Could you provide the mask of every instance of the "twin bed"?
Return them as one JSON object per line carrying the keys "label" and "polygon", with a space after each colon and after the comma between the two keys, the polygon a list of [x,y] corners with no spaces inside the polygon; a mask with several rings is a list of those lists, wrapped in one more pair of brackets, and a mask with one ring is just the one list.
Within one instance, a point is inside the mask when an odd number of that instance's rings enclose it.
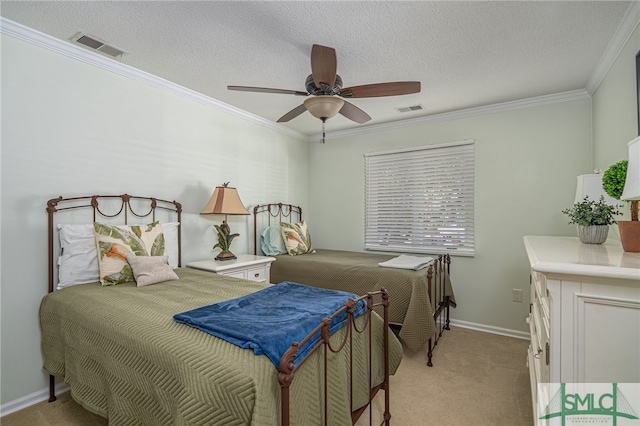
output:
{"label": "twin bed", "polygon": [[[72,397],[90,411],[109,419],[109,425],[353,425],[363,413],[369,412],[369,424],[372,418],[371,401],[379,390],[384,390],[383,424],[390,425],[389,376],[396,371],[402,356],[402,345],[389,330],[389,293],[378,284],[361,297],[346,297],[343,306],[317,320],[317,326],[305,336],[295,338],[278,362],[198,329],[174,320],[174,316],[210,305],[217,306],[247,295],[255,295],[278,286],[239,279],[181,267],[180,232],[181,206],[178,202],[126,195],[51,199],[48,203],[49,292],[42,300],[40,311],[44,368],[50,375],[50,401],[55,400],[55,375],[70,385]],[[158,221],[167,224],[159,241],[166,242],[169,265],[175,262],[175,278],[143,286],[133,281],[104,287],[92,277],[88,283],[81,283],[86,270],[73,270],[74,262],[91,251],[76,248],[80,242],[89,242],[86,227],[102,221],[118,224],[146,224]],[[62,224],[82,224],[64,237],[63,252],[56,243]],[[344,325],[333,332],[337,320]],[[61,213],[69,214],[68,219],[59,220]]]}
{"label": "twin bed", "polygon": [[396,256],[312,248],[312,243],[302,236],[307,252],[291,251],[297,255],[289,255],[286,248],[277,247],[280,223],[287,223],[287,228],[296,223],[302,223],[302,207],[280,203],[256,205],[253,210],[254,236],[254,253],[277,256],[271,267],[271,282],[292,281],[322,288],[341,290],[361,294],[384,287],[390,294],[389,320],[393,324],[400,326],[399,338],[409,350],[415,352],[427,345],[428,366],[432,366],[433,351],[445,329],[449,329],[449,309],[456,305],[450,278],[450,259],[448,255],[436,257],[428,267],[416,270],[381,267],[380,263],[389,261]]}

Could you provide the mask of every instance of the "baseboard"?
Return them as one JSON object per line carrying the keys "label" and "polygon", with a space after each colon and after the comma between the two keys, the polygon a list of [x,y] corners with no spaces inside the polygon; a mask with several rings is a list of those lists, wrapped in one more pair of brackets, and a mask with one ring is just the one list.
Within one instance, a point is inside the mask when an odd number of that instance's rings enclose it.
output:
{"label": "baseboard", "polygon": [[528,340],[530,339],[530,333],[522,331],[508,329],[464,321],[461,320],[451,319],[450,324],[455,327],[465,328],[490,333],[511,337]]}
{"label": "baseboard", "polygon": [[[46,389],[41,390],[1,405],[0,408],[0,417],[7,415],[40,402],[48,400],[49,396],[49,391],[47,387]],[[521,331],[508,329],[480,324],[459,320],[451,319],[450,324],[455,327],[465,328],[490,333],[502,335],[516,338],[530,340],[529,333]],[[68,384],[60,384],[56,386],[56,395],[70,390]]]}
{"label": "baseboard", "polygon": [[[4,404],[0,405],[0,417],[4,416],[23,409],[35,404],[49,399],[49,387],[35,392]],[[66,392],[71,388],[65,383],[56,385],[55,390],[56,395]]]}

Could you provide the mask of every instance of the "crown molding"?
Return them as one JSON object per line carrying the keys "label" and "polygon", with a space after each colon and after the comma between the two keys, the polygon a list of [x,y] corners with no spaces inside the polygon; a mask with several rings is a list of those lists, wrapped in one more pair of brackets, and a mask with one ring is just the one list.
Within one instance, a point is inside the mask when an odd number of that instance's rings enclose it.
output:
{"label": "crown molding", "polygon": [[618,29],[608,45],[596,68],[587,82],[586,89],[589,94],[593,95],[616,60],[638,26],[640,22],[640,1],[633,1],[629,7]]}
{"label": "crown molding", "polygon": [[[587,91],[582,89],[559,93],[529,98],[454,111],[397,121],[332,132],[326,134],[325,138],[326,140],[393,130],[433,123],[484,115],[558,103],[592,98]],[[321,140],[321,134],[317,134],[310,137],[310,140],[316,141]]]}
{"label": "crown molding", "polygon": [[49,50],[131,79],[189,99],[220,111],[230,114],[302,140],[308,140],[308,136],[304,134],[227,104],[149,73],[140,70],[111,58],[65,41],[53,37],[0,16],[0,33],[5,34]]}

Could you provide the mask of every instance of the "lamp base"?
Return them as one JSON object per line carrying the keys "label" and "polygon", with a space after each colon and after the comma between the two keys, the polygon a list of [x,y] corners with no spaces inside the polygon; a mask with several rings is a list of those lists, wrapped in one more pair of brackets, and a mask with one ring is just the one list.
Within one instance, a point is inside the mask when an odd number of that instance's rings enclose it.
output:
{"label": "lamp base", "polygon": [[219,256],[216,256],[215,260],[222,261],[232,260],[237,258],[232,252],[228,251],[229,252],[222,252],[217,255]]}
{"label": "lamp base", "polygon": [[618,221],[618,226],[620,234],[621,243],[625,252],[631,252],[636,253],[640,252],[640,221]]}

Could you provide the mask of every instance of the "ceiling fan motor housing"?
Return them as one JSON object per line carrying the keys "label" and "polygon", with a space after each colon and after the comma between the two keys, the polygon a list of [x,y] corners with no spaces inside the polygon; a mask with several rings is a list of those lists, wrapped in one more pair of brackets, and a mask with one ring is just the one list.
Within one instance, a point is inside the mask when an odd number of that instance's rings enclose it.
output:
{"label": "ceiling fan motor housing", "polygon": [[330,91],[327,84],[320,88],[316,86],[314,82],[313,75],[309,75],[306,80],[306,89],[309,94],[314,95],[338,95],[342,87],[342,80],[340,76],[336,75],[335,79],[335,83],[332,89]]}

